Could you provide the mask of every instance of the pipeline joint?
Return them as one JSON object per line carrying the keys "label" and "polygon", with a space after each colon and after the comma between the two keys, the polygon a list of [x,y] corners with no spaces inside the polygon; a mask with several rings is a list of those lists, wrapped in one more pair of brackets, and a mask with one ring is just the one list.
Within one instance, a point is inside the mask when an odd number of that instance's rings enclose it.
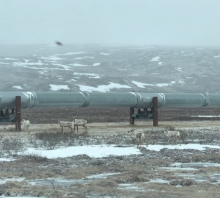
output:
{"label": "pipeline joint", "polygon": [[27,102],[26,100],[26,105],[22,108],[31,108],[37,105],[38,101],[37,103],[37,96],[35,92],[24,92],[22,93],[26,96]]}
{"label": "pipeline joint", "polygon": [[203,106],[201,107],[205,107],[209,105],[210,103],[210,99],[208,93],[204,94],[202,94],[204,97],[205,101]]}
{"label": "pipeline joint", "polygon": [[89,105],[90,101],[90,96],[88,92],[79,92],[83,95],[84,101],[84,102],[82,106],[80,107],[87,107]]}

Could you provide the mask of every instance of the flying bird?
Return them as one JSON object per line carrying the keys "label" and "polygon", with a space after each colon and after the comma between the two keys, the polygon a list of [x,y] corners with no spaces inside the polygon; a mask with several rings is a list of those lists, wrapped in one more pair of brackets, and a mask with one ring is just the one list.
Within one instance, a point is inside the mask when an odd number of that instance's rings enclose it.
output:
{"label": "flying bird", "polygon": [[57,41],[56,40],[56,44],[62,46],[63,44],[61,42]]}

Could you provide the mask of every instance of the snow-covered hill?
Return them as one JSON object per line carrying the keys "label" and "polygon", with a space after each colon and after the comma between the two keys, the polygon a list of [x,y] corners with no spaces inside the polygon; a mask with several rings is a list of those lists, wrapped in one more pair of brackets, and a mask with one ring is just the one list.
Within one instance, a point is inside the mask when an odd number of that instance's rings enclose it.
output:
{"label": "snow-covered hill", "polygon": [[144,47],[126,46],[77,46],[75,45],[59,46],[37,45],[35,46],[8,46],[0,47],[0,90],[19,90],[42,91],[98,91],[102,92],[115,91],[165,92],[202,92],[219,93],[219,88],[220,80],[219,76],[220,72],[220,48],[182,47],[174,47],[148,46]]}

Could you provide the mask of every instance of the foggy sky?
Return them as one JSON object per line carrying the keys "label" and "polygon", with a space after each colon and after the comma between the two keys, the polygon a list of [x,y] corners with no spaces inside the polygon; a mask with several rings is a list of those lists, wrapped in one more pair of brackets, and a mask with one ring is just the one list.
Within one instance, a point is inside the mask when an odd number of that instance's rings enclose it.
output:
{"label": "foggy sky", "polygon": [[220,28],[219,24],[220,14],[220,0],[45,0],[0,0],[0,45],[7,44],[53,44],[56,40],[66,44],[108,44],[119,45],[123,44],[130,45],[165,45],[220,46]]}

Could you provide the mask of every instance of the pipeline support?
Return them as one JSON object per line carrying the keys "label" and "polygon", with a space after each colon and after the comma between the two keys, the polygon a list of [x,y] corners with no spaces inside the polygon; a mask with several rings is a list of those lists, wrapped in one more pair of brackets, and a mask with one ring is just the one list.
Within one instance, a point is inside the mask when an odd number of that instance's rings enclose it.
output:
{"label": "pipeline support", "polygon": [[15,130],[17,131],[21,131],[21,96],[16,96],[15,99]]}
{"label": "pipeline support", "polygon": [[133,125],[134,125],[134,117],[133,116],[134,112],[134,108],[132,107],[130,107],[130,124]]}
{"label": "pipeline support", "polygon": [[158,126],[158,98],[157,97],[153,97],[153,105],[152,109],[153,113],[153,126]]}

